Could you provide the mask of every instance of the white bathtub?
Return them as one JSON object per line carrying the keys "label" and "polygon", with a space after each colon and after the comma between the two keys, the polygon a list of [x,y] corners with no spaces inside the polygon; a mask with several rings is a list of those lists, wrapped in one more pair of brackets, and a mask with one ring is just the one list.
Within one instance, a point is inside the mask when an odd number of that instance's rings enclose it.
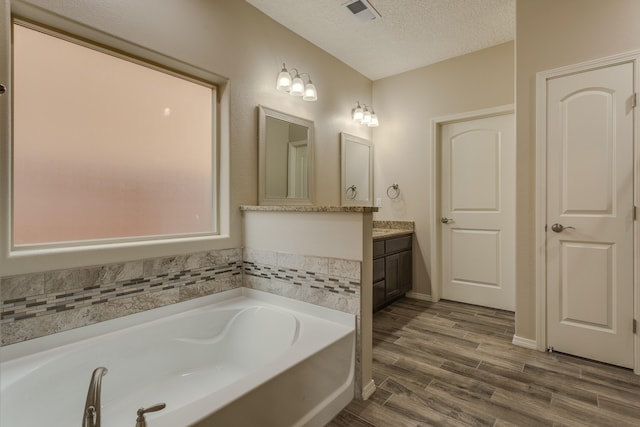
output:
{"label": "white bathtub", "polygon": [[135,426],[137,408],[164,402],[167,406],[164,410],[146,415],[149,427],[208,426],[323,426],[354,397],[355,316],[249,289],[242,288],[4,347],[0,348],[0,425],[4,427],[80,426],[91,373],[96,367],[105,366],[109,371],[102,379],[102,405],[101,422],[103,427]]}

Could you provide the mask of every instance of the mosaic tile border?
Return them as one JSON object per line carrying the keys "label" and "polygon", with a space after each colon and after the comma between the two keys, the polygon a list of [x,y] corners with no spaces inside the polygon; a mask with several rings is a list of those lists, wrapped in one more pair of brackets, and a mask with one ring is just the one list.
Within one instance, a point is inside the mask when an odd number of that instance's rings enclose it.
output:
{"label": "mosaic tile border", "polygon": [[338,294],[343,293],[359,297],[360,293],[360,282],[340,277],[334,277],[330,275],[307,271],[291,268],[263,265],[248,261],[243,261],[243,268],[244,274],[251,276],[267,279],[275,279],[292,284],[297,286],[315,289],[321,289]]}
{"label": "mosaic tile border", "polygon": [[224,264],[178,271],[96,285],[88,286],[74,290],[10,299],[0,302],[0,324],[38,317],[84,307],[108,303],[119,299],[126,298],[147,292],[151,292],[181,288],[225,277],[242,275],[242,261],[233,261]]}

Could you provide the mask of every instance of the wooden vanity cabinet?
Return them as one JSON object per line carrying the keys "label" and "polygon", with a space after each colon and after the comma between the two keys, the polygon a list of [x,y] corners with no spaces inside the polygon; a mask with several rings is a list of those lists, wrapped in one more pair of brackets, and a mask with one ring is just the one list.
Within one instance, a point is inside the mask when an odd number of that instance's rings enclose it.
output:
{"label": "wooden vanity cabinet", "polygon": [[401,236],[382,238],[374,240],[373,247],[373,308],[374,312],[402,296],[412,288],[412,235],[403,235]]}

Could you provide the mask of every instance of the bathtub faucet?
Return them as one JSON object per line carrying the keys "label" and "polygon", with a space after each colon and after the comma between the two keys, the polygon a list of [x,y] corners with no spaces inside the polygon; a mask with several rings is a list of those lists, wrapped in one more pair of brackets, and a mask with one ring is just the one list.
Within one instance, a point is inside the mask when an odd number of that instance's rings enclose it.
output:
{"label": "bathtub faucet", "polygon": [[101,410],[100,406],[101,386],[102,377],[107,374],[108,370],[104,367],[98,367],[93,371],[88,391],[84,409],[82,427],[100,427],[100,416]]}
{"label": "bathtub faucet", "polygon": [[166,403],[159,403],[147,408],[139,408],[137,411],[137,417],[135,427],[147,427],[147,423],[144,416],[146,413],[160,411],[166,407]]}

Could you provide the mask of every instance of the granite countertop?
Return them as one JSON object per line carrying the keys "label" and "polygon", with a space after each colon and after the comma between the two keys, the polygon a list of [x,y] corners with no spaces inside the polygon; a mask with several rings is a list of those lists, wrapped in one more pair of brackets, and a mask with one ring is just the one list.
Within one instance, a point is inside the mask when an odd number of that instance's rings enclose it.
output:
{"label": "granite countertop", "polygon": [[413,230],[397,229],[373,228],[372,235],[374,240],[383,238],[400,236],[413,234]]}
{"label": "granite countertop", "polygon": [[413,234],[415,225],[413,221],[377,221],[373,221],[373,227],[372,234],[374,240],[383,238],[400,236]]}

